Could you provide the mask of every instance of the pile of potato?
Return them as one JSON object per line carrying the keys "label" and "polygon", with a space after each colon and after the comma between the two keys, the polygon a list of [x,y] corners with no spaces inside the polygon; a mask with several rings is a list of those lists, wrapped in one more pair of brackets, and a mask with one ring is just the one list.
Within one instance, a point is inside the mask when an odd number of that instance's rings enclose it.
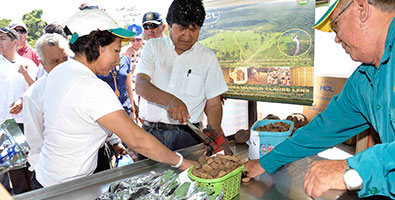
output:
{"label": "pile of potato", "polygon": [[291,125],[289,123],[281,122],[274,122],[276,123],[265,124],[267,125],[257,127],[256,130],[256,131],[267,132],[285,132],[289,130]]}
{"label": "pile of potato", "polygon": [[191,173],[197,177],[205,179],[214,179],[222,177],[239,167],[243,164],[241,155],[235,155],[231,156],[227,155],[218,155],[214,157],[209,157],[204,155],[199,158],[198,163],[198,164],[194,166]]}

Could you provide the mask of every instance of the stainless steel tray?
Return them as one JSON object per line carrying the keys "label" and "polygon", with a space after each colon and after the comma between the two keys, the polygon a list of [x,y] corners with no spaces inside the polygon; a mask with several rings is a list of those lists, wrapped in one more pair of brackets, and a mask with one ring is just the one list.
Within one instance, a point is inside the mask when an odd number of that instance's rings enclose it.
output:
{"label": "stainless steel tray", "polygon": [[[108,190],[109,185],[114,182],[138,175],[149,173],[151,171],[161,172],[171,168],[169,165],[162,164],[151,160],[145,160],[126,166],[109,170],[86,177],[33,191],[14,196],[15,200],[37,200],[41,199],[62,200],[75,200],[79,199],[88,200],[93,200],[101,195],[104,191]],[[279,199],[283,200],[292,199],[312,199],[304,193],[303,186],[303,179],[304,175],[313,160],[321,159],[316,156],[311,157],[305,158],[290,164],[283,167],[274,174],[265,173],[246,184],[241,184],[240,194],[233,199],[247,200],[264,199],[270,200]],[[203,145],[198,145],[187,148],[180,151],[187,159],[197,160],[203,154],[205,149]],[[321,199],[357,199],[356,192],[334,191],[326,192]],[[237,154],[241,154],[246,158],[248,153],[248,146],[244,144],[237,144],[231,143],[232,150]],[[350,151],[348,145],[340,145],[339,148]]]}

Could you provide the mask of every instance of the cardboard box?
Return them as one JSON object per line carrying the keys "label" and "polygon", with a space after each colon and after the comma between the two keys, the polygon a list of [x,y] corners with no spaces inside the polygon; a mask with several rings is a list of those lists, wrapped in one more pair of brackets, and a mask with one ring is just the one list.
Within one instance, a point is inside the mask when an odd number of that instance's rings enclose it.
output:
{"label": "cardboard box", "polygon": [[[332,97],[337,94],[341,92],[345,83],[347,78],[332,77],[326,76],[315,76],[314,85],[314,102],[312,106],[304,106],[303,113],[307,118],[309,122],[318,114],[324,111],[329,103]],[[358,153],[376,144],[377,142],[377,137],[375,137],[375,132],[373,128],[370,128],[355,136],[346,141],[345,143],[351,145],[355,145],[356,143],[356,148],[355,153]]]}
{"label": "cardboard box", "polygon": [[310,121],[318,114],[324,111],[329,103],[332,97],[337,94],[341,92],[345,83],[347,79],[347,78],[332,77],[326,76],[315,76],[314,79],[314,96],[313,105],[311,106],[304,106],[303,111],[303,113],[307,118]]}
{"label": "cardboard box", "polygon": [[377,133],[371,126],[369,129],[367,129],[356,136],[356,145],[355,154],[356,154],[370,147],[376,145],[374,144],[380,143],[378,134]]}

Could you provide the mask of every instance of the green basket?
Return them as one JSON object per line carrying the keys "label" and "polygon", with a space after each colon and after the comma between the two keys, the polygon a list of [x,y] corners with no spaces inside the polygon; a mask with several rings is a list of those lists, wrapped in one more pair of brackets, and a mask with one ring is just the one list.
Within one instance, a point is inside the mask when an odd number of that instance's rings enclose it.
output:
{"label": "green basket", "polygon": [[199,186],[209,188],[213,188],[215,192],[213,195],[216,196],[223,190],[223,194],[224,196],[223,200],[229,200],[233,198],[239,194],[241,181],[242,171],[244,171],[244,165],[243,165],[238,168],[234,169],[233,171],[222,177],[215,179],[204,179],[197,177],[191,173],[193,168],[192,166],[188,171],[188,176],[193,180],[197,182],[197,186]]}

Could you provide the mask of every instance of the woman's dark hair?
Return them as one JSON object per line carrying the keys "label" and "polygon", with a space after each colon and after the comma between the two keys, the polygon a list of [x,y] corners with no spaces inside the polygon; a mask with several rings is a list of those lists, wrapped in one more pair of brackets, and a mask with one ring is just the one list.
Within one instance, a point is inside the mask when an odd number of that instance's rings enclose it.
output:
{"label": "woman's dark hair", "polygon": [[117,37],[108,31],[93,31],[88,35],[87,35],[80,37],[72,44],[70,44],[70,48],[76,55],[81,54],[85,55],[87,59],[88,62],[90,63],[94,61],[98,58],[100,54],[99,51],[99,47],[104,47],[109,45],[113,42],[114,42]]}
{"label": "woman's dark hair", "polygon": [[194,26],[198,26],[200,27],[203,25],[206,13],[203,4],[201,0],[174,0],[170,6],[168,12],[166,19],[166,20],[170,27],[173,23],[174,23],[178,24],[184,27],[189,27],[190,25]]}

